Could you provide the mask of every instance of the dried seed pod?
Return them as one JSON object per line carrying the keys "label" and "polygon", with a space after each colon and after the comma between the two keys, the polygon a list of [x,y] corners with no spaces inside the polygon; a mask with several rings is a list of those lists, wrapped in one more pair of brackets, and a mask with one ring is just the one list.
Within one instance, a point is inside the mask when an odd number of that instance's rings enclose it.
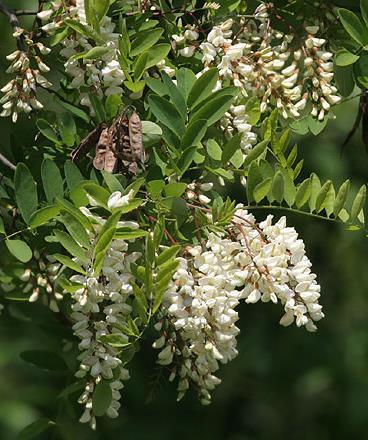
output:
{"label": "dried seed pod", "polygon": [[85,156],[89,151],[96,147],[100,137],[103,130],[107,128],[107,126],[105,123],[101,123],[90,133],[81,142],[77,148],[73,150],[71,154],[71,158],[73,162],[74,162]]}
{"label": "dried seed pod", "polygon": [[142,130],[142,124],[140,119],[137,113],[134,111],[129,119],[129,132],[130,142],[132,149],[132,153],[135,159],[135,161],[143,165],[145,160],[145,154],[143,145]]}
{"label": "dried seed pod", "polygon": [[96,154],[93,163],[94,167],[99,170],[103,170],[112,173],[116,172],[118,168],[118,159],[115,152],[112,140],[112,134],[111,128],[106,127],[101,133],[99,140],[96,146]]}

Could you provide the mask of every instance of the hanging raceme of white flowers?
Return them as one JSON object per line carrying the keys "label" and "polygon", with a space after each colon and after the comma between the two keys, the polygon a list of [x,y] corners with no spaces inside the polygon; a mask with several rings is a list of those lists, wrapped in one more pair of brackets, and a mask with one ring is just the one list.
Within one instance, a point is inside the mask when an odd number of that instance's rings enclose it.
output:
{"label": "hanging raceme of white flowers", "polygon": [[[304,17],[299,9],[284,15],[274,4],[262,2],[252,13],[242,4],[235,10],[219,2],[187,2],[183,9],[172,6],[169,14],[155,1],[128,1],[74,0],[43,2],[31,32],[22,28],[18,21],[12,23],[17,49],[8,56],[10,81],[1,89],[2,117],[10,117],[15,124],[23,112],[40,130],[30,147],[44,158],[41,165],[28,153],[16,166],[8,161],[15,176],[1,186],[7,196],[2,210],[7,260],[17,259],[23,265],[14,272],[0,268],[0,283],[6,305],[16,294],[26,301],[46,305],[70,332],[70,345],[79,350],[72,392],[79,391],[80,421],[96,429],[96,416],[118,417],[124,385],[129,378],[128,363],[138,350],[147,328],[153,329],[158,366],[177,386],[179,401],[191,387],[204,405],[210,404],[213,390],[221,383],[219,368],[237,357],[238,305],[261,303],[271,303],[280,308],[280,325],[303,327],[311,333],[317,330],[316,323],[323,318],[319,287],[302,239],[285,218],[268,214],[260,223],[252,213],[252,208],[281,209],[346,223],[355,229],[364,227],[365,186],[361,187],[350,205],[348,180],[337,189],[329,179],[323,183],[315,173],[299,182],[303,161],[297,161],[299,147],[293,145],[296,133],[321,131],[333,115],[331,108],[341,100],[335,79],[329,27],[335,25],[335,8],[329,5],[327,21],[306,9]],[[240,192],[238,201],[225,200],[217,184],[233,183]],[[51,106],[46,94],[56,95]],[[53,73],[47,65],[58,65]]]}

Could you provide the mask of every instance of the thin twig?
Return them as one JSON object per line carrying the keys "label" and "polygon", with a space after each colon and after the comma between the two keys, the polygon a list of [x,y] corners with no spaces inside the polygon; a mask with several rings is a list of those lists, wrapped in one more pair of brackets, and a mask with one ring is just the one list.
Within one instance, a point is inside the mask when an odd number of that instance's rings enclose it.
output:
{"label": "thin twig", "polygon": [[38,12],[37,11],[29,10],[15,10],[14,13],[17,16],[24,16],[33,15],[37,15]]}
{"label": "thin twig", "polygon": [[12,170],[15,170],[16,168],[16,166],[4,156],[0,153],[0,161],[6,166]]}
{"label": "thin twig", "polygon": [[[16,11],[13,11],[0,0],[0,12],[4,14],[8,19],[11,26],[15,32],[20,30],[21,29],[19,23],[16,13]],[[22,52],[26,52],[26,47],[24,35],[23,36],[22,34],[17,37],[16,37],[18,49],[22,51]]]}

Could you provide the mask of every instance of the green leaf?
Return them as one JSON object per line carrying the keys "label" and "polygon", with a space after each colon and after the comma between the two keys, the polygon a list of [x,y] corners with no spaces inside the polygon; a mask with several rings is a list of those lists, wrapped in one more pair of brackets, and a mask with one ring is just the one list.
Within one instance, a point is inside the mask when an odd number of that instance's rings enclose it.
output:
{"label": "green leaf", "polygon": [[296,189],[294,183],[289,174],[287,170],[283,168],[280,168],[280,172],[281,172],[283,176],[284,186],[283,197],[287,204],[291,207],[294,205],[296,194]]}
{"label": "green leaf", "polygon": [[195,75],[191,69],[185,68],[180,68],[177,73],[177,84],[178,88],[181,92],[187,102],[189,94],[193,86],[197,79]]}
{"label": "green leaf", "polygon": [[73,215],[76,219],[78,219],[81,224],[88,230],[90,231],[93,229],[91,223],[87,217],[81,213],[79,209],[76,208],[76,207],[66,200],[61,199],[57,199],[56,202],[60,207],[63,210],[68,212]]}
{"label": "green leaf", "polygon": [[104,171],[100,172],[102,173],[104,180],[110,191],[112,193],[116,191],[121,191],[123,193],[124,189],[121,183],[118,178],[114,175],[108,172]]}
{"label": "green leaf", "polygon": [[80,273],[84,275],[86,274],[85,270],[83,268],[70,258],[64,255],[60,254],[54,254],[53,257],[62,264],[67,267],[71,269],[76,272]]}
{"label": "green leaf", "polygon": [[198,109],[191,115],[191,122],[202,119],[207,120],[208,127],[215,124],[229,109],[237,92],[237,88],[228,88],[224,89],[229,93],[225,94],[219,96],[215,94],[210,98]]}
{"label": "green leaf", "polygon": [[191,147],[188,147],[182,154],[177,165],[179,170],[182,176],[187,170],[191,164],[194,159],[197,149],[196,145]]}
{"label": "green leaf", "polygon": [[327,196],[328,193],[331,187],[332,183],[329,179],[322,187],[318,194],[316,199],[315,210],[318,213],[322,211],[324,209]]}
{"label": "green leaf", "polygon": [[346,202],[350,187],[350,180],[346,180],[340,187],[335,199],[334,207],[333,212],[335,217],[337,218],[340,212],[344,207]]}
{"label": "green leaf", "polygon": [[74,215],[67,211],[63,211],[61,215],[62,222],[72,238],[73,237],[76,242],[88,249],[91,245],[91,241],[87,232],[83,224]]}
{"label": "green leaf", "polygon": [[352,53],[345,49],[344,49],[337,51],[335,58],[335,62],[337,66],[342,66],[342,67],[354,64],[359,58],[359,56]]}
{"label": "green leaf", "polygon": [[154,95],[148,98],[149,105],[152,112],[157,119],[161,123],[167,127],[172,131],[181,139],[185,129],[184,122],[181,115],[174,105],[164,98]]}
{"label": "green leaf", "polygon": [[258,98],[256,97],[251,97],[246,103],[246,114],[247,114],[249,118],[248,123],[253,126],[257,124],[259,120],[261,115],[260,108],[260,103]]}
{"label": "green leaf", "polygon": [[364,206],[366,198],[366,185],[362,185],[357,194],[353,202],[351,212],[351,220],[355,220],[357,218]]}
{"label": "green leaf", "polygon": [[38,119],[37,122],[37,126],[40,132],[48,139],[55,144],[59,144],[61,142],[60,141],[57,134],[50,124],[45,120],[43,119]]}
{"label": "green leaf", "polygon": [[5,234],[5,228],[3,219],[0,216],[0,234]]}
{"label": "green leaf", "polygon": [[76,241],[68,234],[62,231],[56,230],[55,229],[54,234],[56,238],[59,242],[72,256],[77,258],[84,263],[88,263],[89,259],[87,257],[85,252],[84,251]]}
{"label": "green leaf", "polygon": [[60,393],[58,397],[61,398],[65,398],[74,393],[78,391],[81,391],[86,385],[86,381],[84,380],[80,380],[78,381],[73,383],[65,387]]}
{"label": "green leaf", "polygon": [[368,43],[368,32],[366,27],[357,16],[351,11],[343,8],[339,8],[338,12],[342,24],[347,33],[356,41],[362,46],[366,46]]}
{"label": "green leaf", "polygon": [[174,183],[170,183],[165,186],[165,195],[168,197],[181,197],[185,191],[187,187],[187,183],[181,182],[172,182]]}
{"label": "green leaf", "polygon": [[261,156],[262,156],[266,149],[269,143],[269,141],[267,140],[263,140],[252,148],[249,153],[245,159],[243,164],[244,166],[245,167],[249,165],[255,160]]}
{"label": "green leaf", "polygon": [[284,197],[284,179],[283,175],[281,171],[277,171],[274,177],[272,185],[272,193],[275,200],[276,200],[280,205]]}
{"label": "green leaf", "polygon": [[191,122],[186,129],[183,137],[181,146],[183,150],[189,147],[193,146],[197,146],[201,141],[205,134],[207,130],[207,120],[196,120],[198,121]]}
{"label": "green leaf", "polygon": [[163,96],[168,95],[168,92],[165,86],[162,81],[159,80],[154,78],[149,77],[144,81],[146,81],[146,85],[156,94],[159,96]]}
{"label": "green leaf", "polygon": [[148,59],[148,55],[145,51],[144,53],[141,53],[137,59],[134,65],[134,77],[135,81],[139,81],[143,74],[146,68],[147,63]]}
{"label": "green leaf", "polygon": [[147,51],[148,57],[146,66],[146,70],[152,67],[157,65],[157,63],[163,59],[165,59],[171,49],[171,45],[169,44],[164,43],[162,44],[158,44],[151,48]]}
{"label": "green leaf", "polygon": [[216,85],[219,76],[217,68],[212,68],[208,70],[196,80],[190,91],[187,101],[189,108],[193,108],[202,102],[212,94],[212,92]]}
{"label": "green leaf", "polygon": [[241,140],[243,136],[243,134],[242,133],[238,133],[229,140],[225,145],[222,152],[221,160],[223,164],[225,164],[232,158],[235,153],[240,147]]}
{"label": "green leaf", "polygon": [[107,120],[111,120],[115,118],[119,112],[120,109],[123,105],[122,101],[121,96],[117,94],[115,94],[107,96],[105,103],[105,109]]}
{"label": "green leaf", "polygon": [[298,148],[297,144],[295,144],[290,152],[290,153],[287,158],[287,165],[288,167],[292,167],[297,157],[298,153]]}
{"label": "green leaf", "polygon": [[310,178],[311,180],[311,194],[309,200],[310,213],[311,212],[315,211],[316,201],[319,193],[321,189],[321,185],[320,181],[318,177],[315,173],[312,173]]}
{"label": "green leaf", "polygon": [[272,185],[272,179],[270,178],[266,178],[266,179],[259,183],[255,188],[253,194],[254,200],[255,198],[256,203],[258,203],[264,199],[267,195],[271,189]]}
{"label": "green leaf", "polygon": [[106,121],[107,117],[106,116],[105,109],[101,100],[97,95],[93,93],[89,93],[88,95],[93,109],[94,110],[96,119],[98,123]]}
{"label": "green leaf", "polygon": [[360,7],[361,13],[365,23],[366,27],[368,27],[368,0],[360,0]]}
{"label": "green leaf", "polygon": [[18,435],[17,438],[19,440],[28,440],[41,438],[39,436],[51,427],[55,426],[55,423],[47,419],[39,419],[26,426]]}
{"label": "green leaf", "polygon": [[257,163],[253,161],[250,166],[248,174],[246,190],[247,192],[247,198],[249,203],[253,201],[254,201],[254,191],[257,185],[263,181],[264,180]]}
{"label": "green leaf", "polygon": [[63,180],[61,176],[60,172],[55,162],[50,159],[44,159],[41,166],[41,172],[42,180],[47,201],[50,203],[53,203],[56,197],[62,198],[64,193],[63,184]]}
{"label": "green leaf", "polygon": [[73,114],[80,119],[89,124],[90,122],[90,118],[88,114],[83,110],[79,108],[74,105],[60,99],[56,98],[56,102],[61,106],[72,113]]}
{"label": "green leaf", "polygon": [[265,122],[264,128],[264,132],[263,136],[265,140],[269,140],[273,142],[275,135],[277,125],[278,117],[278,110],[276,109],[272,111],[272,112],[268,118]]}
{"label": "green leaf", "polygon": [[106,252],[112,241],[114,237],[116,231],[116,227],[119,220],[121,216],[121,211],[112,214],[105,223],[101,229],[95,246],[94,253],[95,256],[94,261],[94,273],[97,278],[100,273],[105,256]]}
{"label": "green leaf", "polygon": [[118,348],[126,347],[132,344],[128,341],[127,340],[123,335],[123,334],[116,333],[112,333],[112,334],[103,335],[99,338],[99,342],[100,341],[111,346],[111,347]]}
{"label": "green leaf", "polygon": [[12,240],[6,239],[5,242],[6,246],[11,254],[17,259],[22,262],[25,263],[31,260],[33,254],[31,249],[28,245],[28,244],[21,240],[15,239],[17,240]]}
{"label": "green leaf", "polygon": [[157,43],[164,31],[161,27],[156,29],[150,30],[142,32],[137,33],[136,36],[131,45],[131,49],[130,54],[133,57],[145,51]]}
{"label": "green leaf", "polygon": [[151,199],[153,200],[157,200],[160,196],[165,186],[165,182],[162,180],[154,180],[147,183],[147,190]]}
{"label": "green leaf", "polygon": [[126,205],[122,207],[116,208],[117,212],[118,210],[120,214],[124,214],[132,211],[136,209],[140,206],[141,206],[144,201],[143,199],[135,198],[130,201],[129,204]]}
{"label": "green leaf", "polygon": [[119,40],[119,49],[122,54],[126,56],[128,56],[130,52],[131,45],[129,37],[129,34],[126,23],[126,19],[123,19],[122,15],[120,15],[119,20],[119,31],[120,35]]}
{"label": "green leaf", "polygon": [[15,190],[15,195],[18,207],[19,210],[25,222],[28,224],[30,218],[33,212],[36,211],[38,204],[38,199],[36,187],[36,184],[31,173],[28,168],[24,163],[19,163],[16,168],[14,180]]}
{"label": "green leaf", "polygon": [[26,362],[46,370],[53,371],[65,371],[67,368],[66,364],[62,357],[61,357],[56,353],[51,351],[41,350],[28,350],[20,353],[20,357]]}
{"label": "green leaf", "polygon": [[301,183],[297,190],[295,201],[295,203],[298,209],[302,208],[307,202],[309,200],[311,193],[311,180],[312,179],[308,178]]}
{"label": "green leaf", "polygon": [[119,228],[115,234],[115,238],[117,239],[126,240],[133,240],[139,238],[146,237],[148,233],[147,231],[141,230],[122,231],[121,232]]}
{"label": "green leaf", "polygon": [[105,42],[104,40],[98,32],[94,30],[91,26],[83,24],[80,22],[76,20],[71,19],[67,19],[63,21],[66,25],[78,33],[89,39],[95,40],[98,43],[103,45]]}
{"label": "green leaf", "polygon": [[217,161],[221,161],[222,155],[222,150],[218,143],[213,139],[208,139],[206,147],[208,155],[214,160]]}
{"label": "green leaf", "polygon": [[328,217],[333,213],[335,199],[336,195],[335,190],[333,184],[332,184],[327,194],[324,204],[325,211]]}
{"label": "green leaf", "polygon": [[155,244],[151,236],[149,234],[146,238],[145,251],[145,253],[146,261],[151,268],[155,260]]}
{"label": "green leaf", "polygon": [[68,188],[70,192],[71,191],[80,186],[81,182],[85,180],[78,167],[78,166],[68,159],[65,163],[64,167],[64,171]]}
{"label": "green leaf", "polygon": [[85,60],[99,60],[102,56],[107,54],[107,53],[111,52],[112,49],[110,47],[102,46],[96,46],[84,53],[82,57]]}
{"label": "green leaf", "polygon": [[29,223],[30,229],[34,229],[47,223],[51,220],[56,218],[56,217],[60,212],[60,207],[55,205],[51,205],[40,209],[34,212],[31,217]]}
{"label": "green leaf", "polygon": [[170,260],[176,257],[180,250],[181,250],[181,246],[179,245],[174,245],[176,246],[171,246],[167,248],[162,252],[159,255],[156,260],[156,266],[160,266],[164,264]]}
{"label": "green leaf", "polygon": [[163,81],[165,85],[171,100],[179,111],[184,121],[187,119],[187,108],[185,100],[179,89],[177,87],[173,82],[171,78],[164,72],[162,74]]}
{"label": "green leaf", "polygon": [[73,146],[76,140],[76,126],[73,118],[71,114],[66,112],[57,113],[58,128],[61,138],[65,145],[69,147]]}
{"label": "green leaf", "polygon": [[284,153],[288,146],[291,135],[291,131],[289,128],[282,133],[280,137],[276,143],[272,144],[273,150],[274,150],[276,154]]}
{"label": "green leaf", "polygon": [[104,188],[97,184],[93,182],[84,182],[82,185],[87,194],[91,196],[99,205],[105,208],[107,208],[107,203],[110,196],[110,193]]}
{"label": "green leaf", "polygon": [[105,414],[110,405],[112,401],[112,390],[110,385],[106,380],[101,380],[97,385],[94,391],[92,401],[92,407],[93,411],[96,416],[101,416]]}

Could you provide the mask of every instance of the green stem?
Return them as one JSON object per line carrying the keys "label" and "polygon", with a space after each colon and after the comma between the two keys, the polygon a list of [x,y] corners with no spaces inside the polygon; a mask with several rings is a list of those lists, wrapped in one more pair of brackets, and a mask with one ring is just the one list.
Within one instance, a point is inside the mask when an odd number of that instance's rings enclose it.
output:
{"label": "green stem", "polygon": [[355,226],[361,230],[368,233],[368,230],[365,229],[355,224],[341,221],[340,219],[332,218],[321,215],[287,207],[283,206],[271,205],[259,205],[257,206],[249,205],[244,207],[244,209],[251,210],[265,209],[270,210],[286,211],[292,213],[297,214],[301,214],[310,217],[315,218],[326,221],[326,220],[334,223],[339,224],[351,226]]}

